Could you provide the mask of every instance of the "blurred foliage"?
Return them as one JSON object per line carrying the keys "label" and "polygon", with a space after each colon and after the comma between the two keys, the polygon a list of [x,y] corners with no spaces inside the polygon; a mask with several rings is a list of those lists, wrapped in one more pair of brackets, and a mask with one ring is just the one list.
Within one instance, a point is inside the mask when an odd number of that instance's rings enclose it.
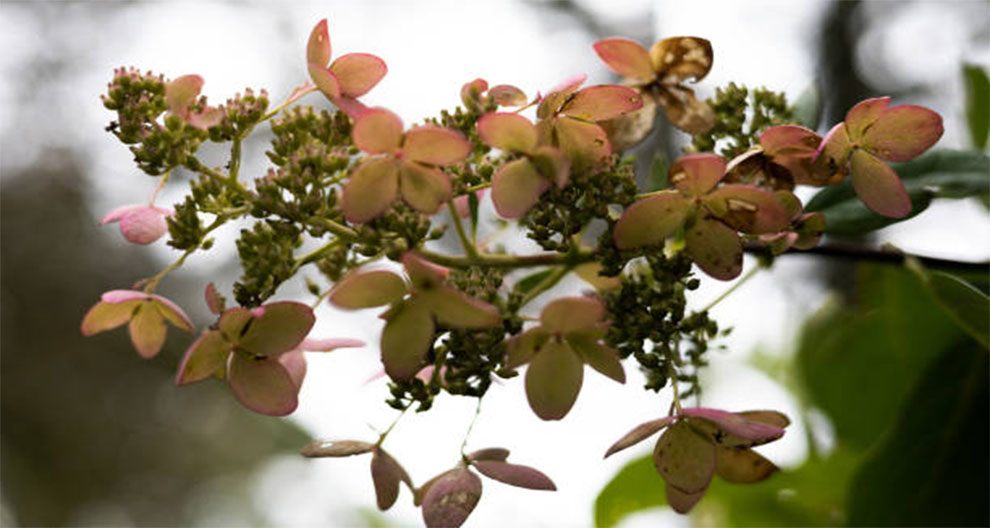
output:
{"label": "blurred foliage", "polygon": [[[233,524],[266,522],[251,500],[251,474],[271,457],[295,451],[308,439],[293,424],[256,415],[240,406],[218,381],[176,390],[172,379],[179,355],[193,337],[173,332],[161,356],[145,361],[134,353],[123,331],[83,339],[78,328],[82,316],[102,292],[155,272],[145,248],[126,245],[113,233],[99,233],[95,215],[84,206],[86,197],[79,185],[83,179],[75,158],[65,152],[47,152],[43,164],[24,173],[4,174],[2,232],[2,383],[0,387],[2,474],[4,517],[21,525],[48,526],[118,523],[126,525],[189,525],[205,513],[215,520],[226,512],[235,516],[226,521]],[[201,303],[199,290],[192,292],[177,278],[168,281],[169,295],[188,306]],[[217,509],[218,503],[233,507]]]}
{"label": "blurred foliage", "polygon": [[963,72],[966,95],[966,117],[972,145],[975,149],[986,149],[990,132],[990,80],[985,69],[974,65],[963,65]]}

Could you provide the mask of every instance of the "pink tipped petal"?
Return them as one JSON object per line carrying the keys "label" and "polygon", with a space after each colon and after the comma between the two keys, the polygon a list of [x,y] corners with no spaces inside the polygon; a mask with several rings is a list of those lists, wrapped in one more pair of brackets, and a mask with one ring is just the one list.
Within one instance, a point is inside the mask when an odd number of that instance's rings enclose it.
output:
{"label": "pink tipped petal", "polygon": [[571,347],[585,363],[600,373],[619,383],[625,384],[626,379],[625,373],[616,351],[600,342],[598,335],[587,331],[576,331],[568,334],[565,339]]}
{"label": "pink tipped petal", "polygon": [[662,244],[666,238],[674,234],[683,226],[693,203],[674,190],[663,191],[635,203],[626,209],[616,224],[613,231],[613,239],[618,249],[625,249]]}
{"label": "pink tipped petal", "polygon": [[306,338],[299,346],[297,350],[311,352],[329,352],[341,348],[358,348],[366,346],[365,342],[361,340],[348,338],[313,338],[315,339]]}
{"label": "pink tipped petal", "polygon": [[358,120],[371,110],[357,99],[345,96],[340,97],[332,100],[333,104],[341,111],[351,118],[354,122]]}
{"label": "pink tipped petal", "polygon": [[173,325],[182,330],[188,332],[192,332],[194,328],[191,320],[188,316],[177,304],[166,298],[156,295],[150,295],[156,307],[163,317]]}
{"label": "pink tipped petal", "polygon": [[297,347],[307,335],[315,322],[315,315],[310,307],[301,303],[289,301],[282,301],[263,305],[264,313],[253,320],[237,343],[238,348],[255,356],[270,357],[276,357]]}
{"label": "pink tipped petal", "polygon": [[563,297],[548,303],[543,309],[540,316],[541,323],[548,332],[559,334],[592,328],[600,322],[605,314],[605,308],[602,302],[594,298],[586,297]]}
{"label": "pink tipped petal", "polygon": [[654,452],[654,463],[657,470],[667,483],[677,489],[689,494],[700,492],[706,489],[714,474],[716,460],[715,445],[708,439],[694,431],[687,423],[680,421],[670,426],[663,434],[657,443]]}
{"label": "pink tipped petal", "polygon": [[547,145],[539,147],[530,154],[529,158],[540,174],[550,182],[556,184],[558,188],[562,188],[566,187],[569,181],[570,169],[570,162],[566,155],[560,149]]}
{"label": "pink tipped petal", "polygon": [[342,96],[340,83],[335,74],[330,71],[326,66],[313,63],[309,63],[308,68],[308,72],[312,81],[321,92],[332,101]]}
{"label": "pink tipped petal", "polygon": [[783,202],[775,194],[760,187],[742,184],[734,184],[724,186],[708,194],[702,202],[716,216],[737,230],[752,234],[775,233],[785,229],[789,224],[792,216]]}
{"label": "pink tipped petal", "polygon": [[488,477],[506,484],[527,489],[555,491],[556,487],[552,480],[540,471],[527,466],[512,464],[502,461],[479,460],[472,464],[479,472]]}
{"label": "pink tipped petal", "polygon": [[479,501],[482,493],[482,484],[479,477],[466,468],[462,467],[447,472],[428,483],[429,486],[422,499],[422,513],[424,522],[427,528],[458,528],[464,523]]}
{"label": "pink tipped petal", "polygon": [[384,61],[375,55],[364,53],[350,53],[339,57],[330,65],[329,69],[336,77],[340,86],[340,91],[342,95],[354,98],[364,95],[380,82],[387,72],[387,67]]}
{"label": "pink tipped petal", "polygon": [[224,312],[226,300],[218,291],[214,283],[210,282],[206,287],[204,293],[205,302],[210,312],[218,315]]}
{"label": "pink tipped petal", "polygon": [[199,381],[211,376],[226,365],[228,356],[231,351],[231,345],[224,338],[220,331],[210,330],[205,332],[192,343],[185,353],[178,369],[175,380],[176,385],[183,385]]}
{"label": "pink tipped petal", "polygon": [[119,222],[127,215],[139,210],[149,207],[145,205],[126,205],[115,208],[109,212],[101,219],[100,224],[104,225],[108,223]]}
{"label": "pink tipped petal", "polygon": [[537,108],[537,117],[540,119],[545,119],[556,115],[570,94],[578,89],[584,82],[587,78],[587,74],[578,74],[567,79],[557,86],[549,91],[541,100]]}
{"label": "pink tipped petal", "polygon": [[739,275],[742,269],[742,246],[738,235],[735,231],[718,220],[707,218],[698,218],[690,228],[685,231],[686,246],[685,250],[698,267],[707,274],[717,279],[724,280],[729,280]]}
{"label": "pink tipped petal", "polygon": [[811,170],[807,174],[807,180],[802,173],[795,174],[796,183],[820,186],[836,184],[842,182],[848,174],[849,157],[852,151],[852,144],[845,123],[839,123],[828,132],[819,146],[812,160]]}
{"label": "pink tipped petal", "polygon": [[133,290],[112,290],[104,293],[101,296],[101,301],[107,303],[121,303],[136,300],[144,300],[153,298],[153,295],[141,291]]}
{"label": "pink tipped petal", "polygon": [[501,325],[502,319],[498,309],[492,305],[469,296],[463,292],[448,286],[442,286],[419,292],[418,297],[427,303],[439,323],[452,328],[487,328]]}
{"label": "pink tipped petal", "polygon": [[278,360],[288,373],[298,392],[304,380],[307,370],[307,365],[305,357],[301,350],[293,350],[278,357]]}
{"label": "pink tipped petal", "polygon": [[488,83],[483,79],[477,78],[462,85],[460,93],[461,99],[464,105],[467,106],[475,104],[480,100],[482,95],[488,88]]}
{"label": "pink tipped petal", "polygon": [[718,409],[698,407],[682,409],[681,415],[690,417],[690,424],[700,431],[711,435],[717,443],[730,447],[748,447],[764,444],[782,437],[785,431],[782,427],[749,419],[742,415]]}
{"label": "pink tipped petal", "polygon": [[477,131],[482,140],[491,147],[510,152],[528,153],[535,148],[537,141],[536,127],[526,118],[518,114],[509,112],[488,113],[477,122]]}
{"label": "pink tipped petal", "polygon": [[218,328],[229,342],[234,343],[238,341],[243,333],[245,327],[254,317],[250,309],[236,307],[224,311],[221,315],[217,324]]}
{"label": "pink tipped petal", "polygon": [[630,39],[617,37],[604,39],[593,44],[593,49],[609,68],[621,76],[644,81],[652,80],[656,75],[648,51],[637,42]]}
{"label": "pink tipped petal", "polygon": [[151,358],[158,354],[165,341],[166,333],[166,325],[159,311],[147,301],[140,304],[130,320],[129,333],[132,343],[139,355],[145,358]]}
{"label": "pink tipped petal", "polygon": [[636,91],[624,86],[614,85],[600,85],[582,89],[573,95],[560,109],[560,113],[568,116],[589,121],[602,121],[612,119],[636,110],[643,106],[643,99]]}
{"label": "pink tipped petal", "polygon": [[361,309],[388,305],[402,299],[408,291],[403,279],[398,275],[389,271],[381,270],[351,272],[336,283],[329,295],[330,302],[336,306],[347,309]]}
{"label": "pink tipped petal", "polygon": [[387,210],[395,200],[398,194],[399,182],[399,162],[391,158],[377,158],[365,161],[356,169],[343,189],[342,198],[342,208],[347,221],[354,223],[364,223],[377,217]]}
{"label": "pink tipped petal", "polygon": [[503,448],[486,448],[471,453],[466,456],[472,461],[495,461],[504,462],[510,454],[510,450]]}
{"label": "pink tipped petal", "polygon": [[230,355],[227,368],[228,372],[227,380],[236,398],[247,408],[258,413],[271,416],[283,416],[292,413],[298,405],[297,395],[298,389],[289,373],[279,361],[273,358],[259,359],[240,352],[236,352]]}
{"label": "pink tipped petal", "polygon": [[550,336],[542,327],[534,327],[513,337],[506,341],[507,349],[507,354],[505,363],[505,367],[512,369],[520,366],[529,362],[533,357],[542,347]]}
{"label": "pink tipped petal", "polygon": [[526,214],[536,203],[541,195],[548,189],[550,185],[546,178],[540,175],[533,163],[526,159],[519,159],[501,166],[492,179],[492,200],[498,214],[504,218],[511,219],[519,218]]}
{"label": "pink tipped petal", "polygon": [[580,74],[576,74],[566,79],[551,89],[548,94],[551,93],[560,93],[566,95],[576,91],[587,79],[587,74],[582,73]]}
{"label": "pink tipped petal", "polygon": [[668,426],[675,420],[672,416],[649,421],[638,425],[609,447],[604,457],[607,458],[613,454],[632,446],[652,436],[662,429]]}
{"label": "pink tipped petal", "polygon": [[471,145],[459,132],[449,129],[433,126],[423,126],[407,131],[402,149],[403,155],[406,159],[434,165],[444,166],[454,164],[463,160],[471,152]]}
{"label": "pink tipped petal", "polygon": [[312,63],[321,66],[325,66],[329,63],[331,55],[331,44],[328,31],[328,24],[326,19],[322,19],[313,29],[309,37],[306,53],[307,63]]}
{"label": "pink tipped petal", "polygon": [[367,442],[351,440],[336,440],[332,441],[318,440],[309,443],[300,450],[301,455],[309,458],[330,457],[346,457],[370,452],[375,449],[375,445]]}
{"label": "pink tipped petal", "polygon": [[125,239],[132,243],[145,245],[154,242],[168,231],[168,225],[162,212],[155,208],[148,206],[130,211],[120,219],[120,229]]}
{"label": "pink tipped petal", "polygon": [[373,450],[371,465],[371,474],[376,493],[376,500],[378,508],[382,511],[388,510],[395,502],[398,496],[401,481],[410,482],[408,475],[398,462],[386,452],[379,448]]}
{"label": "pink tipped petal", "polygon": [[665,486],[667,501],[673,510],[681,514],[686,514],[700,501],[706,491],[704,490],[694,493],[686,493],[667,483]]}
{"label": "pink tipped petal", "polygon": [[911,211],[911,201],[898,175],[885,163],[864,150],[858,149],[853,152],[851,159],[852,184],[856,193],[868,208],[880,215],[892,218],[901,218],[907,216]]}
{"label": "pink tipped petal", "polygon": [[442,205],[450,199],[452,193],[452,189],[449,177],[439,169],[428,167],[416,162],[406,161],[401,164],[400,173],[400,192],[404,201],[414,209],[423,213],[430,215],[437,213]]}
{"label": "pink tipped petal", "polygon": [[823,139],[813,131],[804,127],[792,125],[781,125],[768,128],[761,134],[759,142],[765,153],[770,156],[787,155],[814,155]]}
{"label": "pink tipped petal", "polygon": [[438,265],[428,261],[414,251],[407,251],[402,256],[402,262],[412,282],[415,289],[428,289],[438,286],[445,281],[450,269]]}
{"label": "pink tipped petal", "polygon": [[520,89],[513,85],[495,85],[487,92],[499,106],[504,106],[513,107],[526,105],[528,101],[526,94]]}
{"label": "pink tipped petal", "polygon": [[374,108],[367,111],[355,122],[352,133],[353,140],[356,146],[363,151],[370,154],[390,154],[399,150],[402,139],[403,127],[401,119],[391,111],[381,108]]}
{"label": "pink tipped petal", "polygon": [[845,123],[848,134],[852,141],[857,142],[862,136],[866,129],[872,125],[887,108],[890,101],[890,97],[882,97],[863,100],[852,107],[848,112],[845,119]]}
{"label": "pink tipped petal", "polygon": [[751,449],[745,448],[732,448],[719,446],[716,451],[716,473],[727,482],[745,484],[759,482],[766,479],[778,469],[773,463]]}
{"label": "pink tipped petal", "polygon": [[100,302],[95,305],[86,313],[81,324],[81,331],[83,336],[89,336],[118,327],[129,321],[133,315],[135,310],[141,302],[138,298],[129,301],[114,303]]}
{"label": "pink tipped petal", "polygon": [[[470,205],[470,199],[468,194],[458,196],[453,199],[454,206],[458,217],[465,219],[469,218],[471,214]],[[484,195],[487,189],[482,189],[473,193],[476,199],[480,202]]]}
{"label": "pink tipped petal", "polygon": [[898,162],[911,160],[930,148],[940,139],[944,131],[941,115],[927,108],[910,105],[888,108],[866,131],[861,141],[862,147],[883,160]]}
{"label": "pink tipped petal", "polygon": [[188,106],[194,102],[201,91],[204,81],[201,76],[192,74],[179,77],[173,80],[166,85],[165,92],[165,101],[169,111],[174,114],[185,116]]}
{"label": "pink tipped petal", "polygon": [[669,178],[672,185],[689,196],[699,196],[712,190],[725,174],[726,166],[725,160],[714,154],[704,153],[702,154],[691,154],[680,157],[671,168],[669,172]]}
{"label": "pink tipped petal", "polygon": [[561,420],[573,406],[580,391],[583,379],[583,366],[581,361],[566,343],[551,338],[531,360],[525,376],[525,384],[528,401],[535,414],[543,420]]}
{"label": "pink tipped petal", "polygon": [[612,153],[611,147],[606,132],[597,124],[566,117],[562,117],[554,120],[554,125],[560,149],[566,154],[573,167],[578,168],[596,167],[607,164]]}
{"label": "pink tipped petal", "polygon": [[434,335],[434,322],[428,306],[414,298],[391,313],[382,332],[381,345],[382,360],[387,374],[394,380],[407,380],[413,377],[423,366],[425,358],[432,346]]}
{"label": "pink tipped petal", "polygon": [[206,130],[218,125],[222,122],[225,115],[223,109],[216,107],[206,107],[202,111],[188,115],[188,123],[195,128],[202,130]]}

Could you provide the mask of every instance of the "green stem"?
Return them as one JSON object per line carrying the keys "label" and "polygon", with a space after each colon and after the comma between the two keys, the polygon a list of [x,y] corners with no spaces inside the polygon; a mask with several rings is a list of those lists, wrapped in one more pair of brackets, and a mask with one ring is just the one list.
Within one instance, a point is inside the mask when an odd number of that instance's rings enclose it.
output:
{"label": "green stem", "polygon": [[198,165],[193,170],[211,178],[212,178],[236,193],[244,196],[248,196],[248,192],[238,181],[233,180],[219,172],[204,165]]}
{"label": "green stem", "polygon": [[358,233],[352,229],[346,226],[329,219],[320,217],[310,217],[309,222],[315,225],[326,229],[335,235],[347,241],[352,241],[358,238]]}
{"label": "green stem", "polygon": [[231,150],[230,167],[228,173],[228,178],[233,182],[238,182],[239,169],[241,162],[242,140],[239,135],[234,137]]}
{"label": "green stem", "polygon": [[293,267],[292,274],[293,274],[304,265],[314,262],[320,259],[336,247],[341,243],[341,239],[334,239],[320,247],[295,260]]}
{"label": "green stem", "polygon": [[262,122],[267,120],[273,117],[290,104],[303,96],[317,90],[316,86],[306,83],[298,92],[294,91],[294,93],[282,103],[263,116],[261,119]]}
{"label": "green stem", "polygon": [[553,253],[549,252],[530,255],[513,255],[480,253],[475,257],[447,255],[438,253],[424,249],[417,249],[418,253],[432,262],[448,267],[459,268],[465,268],[473,266],[482,266],[496,268],[519,268],[539,266],[567,264],[569,267],[593,260],[593,254],[590,250],[567,253]]}
{"label": "green stem", "polygon": [[458,236],[461,242],[467,257],[473,259],[479,256],[477,249],[468,238],[460,218],[457,212],[452,200],[447,202],[447,207],[455,227]]}
{"label": "green stem", "polygon": [[400,420],[405,414],[408,410],[410,406],[406,406],[396,417],[384,432],[381,433],[377,442],[376,445],[380,447],[391,432]]}
{"label": "green stem", "polygon": [[719,303],[743,285],[759,271],[764,268],[762,265],[757,265],[749,270],[749,271],[718,297],[710,303],[703,309],[700,311],[709,311]]}
{"label": "green stem", "polygon": [[467,443],[475,425],[480,414],[482,402],[482,398],[478,396],[475,412],[469,425],[462,442],[460,449],[461,454],[463,459],[467,459],[466,454],[464,453]]}
{"label": "green stem", "polygon": [[471,193],[491,187],[491,182],[485,182],[466,188],[463,194],[467,194]]}

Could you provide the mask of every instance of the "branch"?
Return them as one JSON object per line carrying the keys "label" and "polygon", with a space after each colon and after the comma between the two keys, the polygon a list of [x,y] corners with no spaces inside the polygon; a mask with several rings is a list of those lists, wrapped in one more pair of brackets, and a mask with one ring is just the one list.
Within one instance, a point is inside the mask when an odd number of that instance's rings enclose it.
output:
{"label": "branch", "polygon": [[[880,262],[899,264],[903,263],[906,257],[913,256],[928,268],[946,270],[954,270],[960,272],[987,272],[990,268],[990,261],[976,262],[955,260],[907,254],[893,250],[877,249],[844,243],[838,243],[834,242],[807,250],[788,251],[782,255],[817,255],[848,260]],[[765,246],[749,243],[745,247],[745,251],[754,254],[765,254],[767,250]]]}

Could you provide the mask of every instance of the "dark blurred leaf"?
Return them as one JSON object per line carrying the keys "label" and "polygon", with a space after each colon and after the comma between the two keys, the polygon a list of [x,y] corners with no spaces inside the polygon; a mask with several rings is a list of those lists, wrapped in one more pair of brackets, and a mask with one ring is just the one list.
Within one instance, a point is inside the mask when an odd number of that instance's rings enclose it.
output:
{"label": "dark blurred leaf", "polygon": [[551,267],[531,274],[522,279],[516,284],[515,289],[518,293],[525,295],[554,271]]}
{"label": "dark blurred leaf", "polygon": [[470,193],[468,196],[468,203],[471,222],[471,226],[472,240],[476,233],[478,224],[479,210],[479,201],[477,193]]}
{"label": "dark blurred leaf", "polygon": [[853,303],[832,303],[808,321],[801,337],[797,358],[799,375],[811,403],[825,412],[833,422],[839,441],[858,448],[868,448],[886,431],[899,411],[906,396],[930,361],[942,350],[956,342],[963,333],[928,296],[920,280],[902,267],[862,265],[857,271],[857,297]]}
{"label": "dark blurred leaf", "polygon": [[594,507],[595,527],[608,527],[615,526],[627,516],[648,509],[667,505],[663,481],[655,469],[651,454],[637,459],[624,466],[606,485],[597,496]]}
{"label": "dark blurred leaf", "polygon": [[986,348],[990,337],[990,298],[972,285],[957,276],[942,272],[928,272],[916,259],[908,259],[908,267],[918,275],[936,302],[957,325]]}
{"label": "dark blurred leaf", "polygon": [[835,236],[855,236],[912,218],[926,209],[934,198],[960,198],[974,196],[985,196],[990,190],[990,158],[985,153],[973,151],[935,150],[911,161],[892,165],[901,178],[912,201],[912,210],[908,217],[897,219],[883,217],[871,211],[859,200],[849,181],[825,189],[816,194],[806,205],[805,210],[809,212],[820,211],[826,215],[826,233]]}
{"label": "dark blurred leaf", "polygon": [[990,79],[982,67],[974,65],[963,65],[963,72],[966,95],[966,111],[968,126],[973,147],[981,150],[986,148],[990,129]]}
{"label": "dark blurred leaf", "polygon": [[802,125],[812,130],[816,130],[821,120],[823,107],[821,96],[817,81],[807,87],[796,99],[792,108],[793,118]]}
{"label": "dark blurred leaf", "polygon": [[944,350],[926,372],[906,403],[894,428],[876,448],[872,457],[863,463],[853,480],[849,497],[850,526],[988,526],[987,498],[990,494],[990,458],[987,447],[990,442],[988,431],[988,355],[972,342],[967,340],[956,347]]}

